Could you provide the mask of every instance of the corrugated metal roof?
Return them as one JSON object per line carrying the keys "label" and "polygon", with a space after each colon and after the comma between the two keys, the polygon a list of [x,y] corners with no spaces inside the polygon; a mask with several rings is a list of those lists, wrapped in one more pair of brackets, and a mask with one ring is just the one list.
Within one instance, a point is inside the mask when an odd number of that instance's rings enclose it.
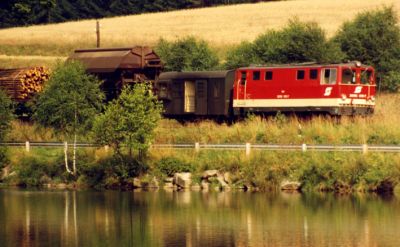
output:
{"label": "corrugated metal roof", "polygon": [[118,69],[142,69],[148,67],[157,67],[161,68],[162,66],[160,59],[157,55],[151,48],[147,47],[135,46],[137,47],[125,48],[88,49],[76,50],[69,58],[69,59],[82,61],[81,62],[85,65],[88,72],[93,73],[106,73],[113,72]]}

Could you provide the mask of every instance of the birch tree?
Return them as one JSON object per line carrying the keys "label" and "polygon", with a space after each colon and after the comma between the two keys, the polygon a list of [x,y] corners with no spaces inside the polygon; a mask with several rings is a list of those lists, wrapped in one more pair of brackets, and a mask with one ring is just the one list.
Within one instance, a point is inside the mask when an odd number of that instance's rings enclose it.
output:
{"label": "birch tree", "polygon": [[58,131],[64,134],[69,142],[72,138],[73,146],[73,151],[72,172],[68,165],[67,150],[67,144],[65,150],[65,166],[68,173],[75,175],[77,171],[76,164],[76,147],[78,135],[85,133],[91,126],[95,115],[101,111],[104,94],[99,88],[100,82],[96,77],[86,74],[84,66],[80,63],[75,61],[65,62],[57,65],[43,91],[39,96],[37,102],[34,115],[34,119],[43,125],[53,127]]}

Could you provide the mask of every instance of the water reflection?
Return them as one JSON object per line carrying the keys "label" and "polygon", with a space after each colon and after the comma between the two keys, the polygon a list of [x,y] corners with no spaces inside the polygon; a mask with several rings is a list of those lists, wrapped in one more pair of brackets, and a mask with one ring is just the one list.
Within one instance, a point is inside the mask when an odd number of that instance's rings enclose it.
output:
{"label": "water reflection", "polygon": [[189,192],[151,192],[81,191],[32,191],[7,189],[0,191],[0,246],[392,246],[400,246],[400,241],[397,237],[400,233],[397,227],[400,222],[399,212],[400,207],[399,200],[393,197],[383,198],[371,195],[351,196],[337,196],[329,194],[316,195],[247,193],[237,192],[215,193]]}

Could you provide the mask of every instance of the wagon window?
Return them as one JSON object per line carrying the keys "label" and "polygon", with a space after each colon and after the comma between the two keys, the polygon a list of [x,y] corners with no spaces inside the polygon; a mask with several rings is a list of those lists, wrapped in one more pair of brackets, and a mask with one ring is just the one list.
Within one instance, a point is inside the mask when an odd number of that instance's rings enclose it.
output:
{"label": "wagon window", "polygon": [[323,77],[321,77],[321,84],[334,84],[336,83],[337,75],[337,70],[335,69],[325,69],[324,68]]}
{"label": "wagon window", "polygon": [[265,78],[265,80],[272,80],[273,78],[273,72],[271,71],[266,71]]}
{"label": "wagon window", "polygon": [[253,71],[253,80],[260,80],[260,71]]}
{"label": "wagon window", "polygon": [[345,84],[352,84],[350,83],[355,84],[356,82],[355,71],[352,70],[348,68],[347,68],[342,71],[342,83]]}
{"label": "wagon window", "polygon": [[298,70],[297,73],[297,80],[303,80],[305,77],[305,71],[303,70]]}
{"label": "wagon window", "polygon": [[316,69],[311,69],[310,72],[309,78],[313,80],[317,79],[318,77],[318,70]]}
{"label": "wagon window", "polygon": [[246,84],[246,75],[247,77],[246,71],[242,71],[241,74],[241,84],[244,85]]}

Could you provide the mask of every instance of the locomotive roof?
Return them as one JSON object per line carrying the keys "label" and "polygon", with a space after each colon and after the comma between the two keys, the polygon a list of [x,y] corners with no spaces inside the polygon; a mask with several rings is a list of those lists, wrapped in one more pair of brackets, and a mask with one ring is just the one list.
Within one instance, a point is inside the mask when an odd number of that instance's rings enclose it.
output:
{"label": "locomotive roof", "polygon": [[312,68],[333,67],[354,67],[369,68],[372,66],[362,64],[359,62],[355,61],[355,62],[342,63],[332,64],[327,64],[309,63],[289,64],[282,64],[262,65],[251,65],[247,67],[242,67],[238,69],[250,69],[271,68]]}
{"label": "locomotive roof", "polygon": [[183,72],[175,72],[177,71],[170,72],[164,72],[160,74],[159,79],[159,80],[178,79],[202,79],[221,78],[225,78],[227,74],[231,70],[225,70],[221,71],[203,71]]}

